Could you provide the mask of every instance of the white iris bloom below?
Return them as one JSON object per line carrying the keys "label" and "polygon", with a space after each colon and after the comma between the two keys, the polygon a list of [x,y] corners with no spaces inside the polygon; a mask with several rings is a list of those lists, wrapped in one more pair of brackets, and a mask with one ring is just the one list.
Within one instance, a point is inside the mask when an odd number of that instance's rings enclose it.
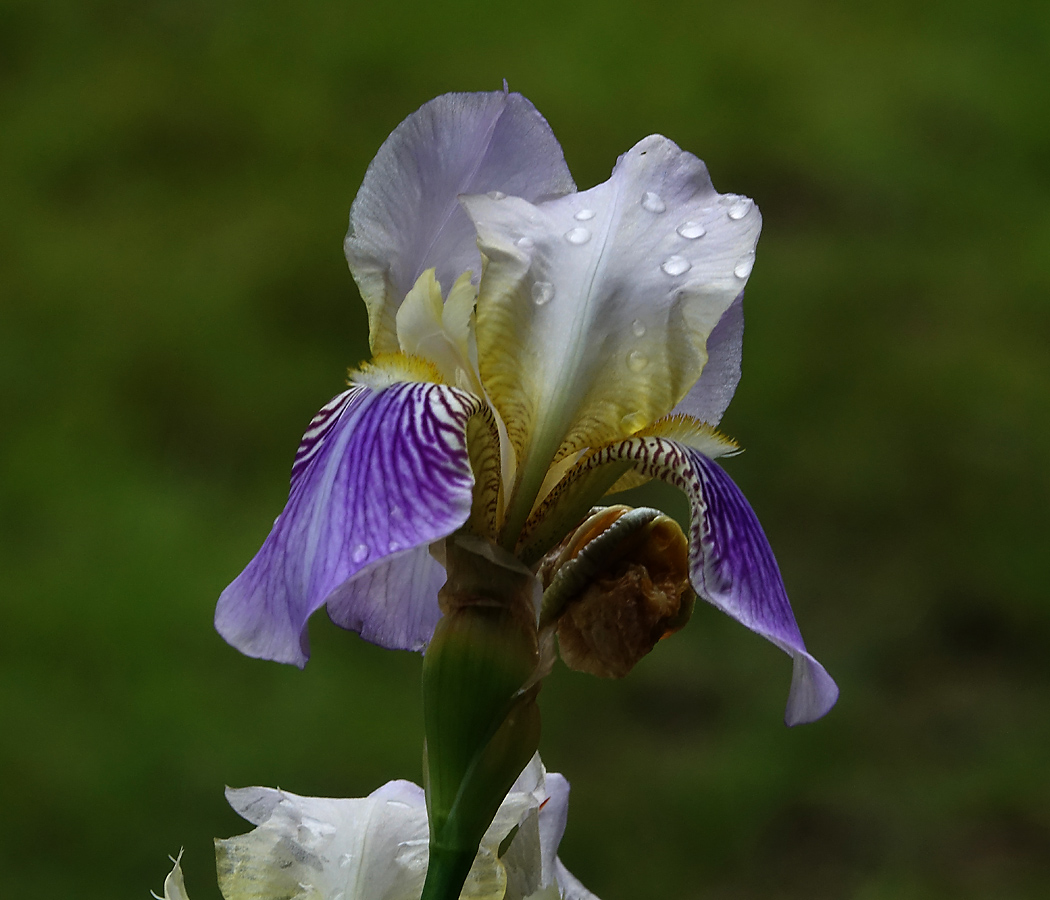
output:
{"label": "white iris bloom below", "polygon": [[[412,782],[398,780],[387,784],[361,799],[310,798],[271,788],[226,789],[230,805],[257,828],[249,833],[216,842],[219,884],[225,900],[419,900],[428,864],[428,824],[424,791]],[[569,784],[561,774],[546,772],[537,754],[514,784],[485,835],[461,895],[464,900],[598,900],[558,860],[557,850],[567,822]],[[188,900],[178,859],[165,882],[163,900]]]}

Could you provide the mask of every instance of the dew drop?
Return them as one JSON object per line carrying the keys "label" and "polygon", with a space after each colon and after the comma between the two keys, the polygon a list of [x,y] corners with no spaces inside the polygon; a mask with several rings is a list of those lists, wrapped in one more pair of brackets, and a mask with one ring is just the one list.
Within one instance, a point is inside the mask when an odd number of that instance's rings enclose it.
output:
{"label": "dew drop", "polygon": [[550,302],[554,297],[555,289],[552,283],[541,281],[536,281],[532,287],[532,297],[536,306],[543,306]]}
{"label": "dew drop", "polygon": [[654,192],[648,191],[643,196],[641,204],[644,209],[650,212],[658,214],[663,213],[666,209],[666,205],[660,196]]}
{"label": "dew drop", "polygon": [[516,242],[517,246],[523,249],[529,249],[534,247],[534,243],[533,239],[527,236],[523,236],[518,238]]}
{"label": "dew drop", "polygon": [[631,327],[633,334],[637,337],[641,337],[645,335],[646,331],[646,325],[639,319],[635,319],[632,323]]}
{"label": "dew drop", "polygon": [[339,857],[339,867],[344,869],[348,868],[352,861],[353,856],[349,853],[345,853]]}
{"label": "dew drop", "polygon": [[591,237],[591,233],[589,229],[581,226],[577,226],[569,230],[565,235],[565,239],[570,243],[574,245],[581,245],[587,243]]}
{"label": "dew drop", "polygon": [[592,210],[584,208],[575,213],[574,218],[579,221],[589,221],[595,217],[595,212]]}
{"label": "dew drop", "polygon": [[648,358],[641,352],[637,350],[633,350],[628,353],[627,360],[627,366],[629,370],[635,373],[639,373],[647,367],[649,362]]}
{"label": "dew drop", "polygon": [[487,193],[487,195],[490,199],[498,201],[505,199],[507,195],[503,192],[498,190],[494,190]]}
{"label": "dew drop", "polygon": [[734,274],[737,278],[744,279],[750,275],[754,265],[755,259],[754,253],[749,253],[737,263],[734,269]]}
{"label": "dew drop", "polygon": [[672,255],[662,263],[661,268],[664,273],[670,276],[678,276],[683,274],[691,268],[691,263],[683,257],[676,255]]}
{"label": "dew drop", "polygon": [[750,198],[744,197],[739,197],[730,207],[728,211],[729,218],[733,220],[739,220],[745,217],[750,211],[753,206],[753,202]]}
{"label": "dew drop", "polygon": [[392,553],[397,551],[402,548],[401,542],[392,539],[388,543],[388,551]]}
{"label": "dew drop", "polygon": [[369,554],[369,549],[367,545],[363,544],[358,544],[353,550],[351,558],[353,563],[360,563],[364,561]]}
{"label": "dew drop", "polygon": [[706,234],[706,229],[701,223],[694,221],[687,221],[679,225],[676,231],[682,237],[691,240],[698,239]]}

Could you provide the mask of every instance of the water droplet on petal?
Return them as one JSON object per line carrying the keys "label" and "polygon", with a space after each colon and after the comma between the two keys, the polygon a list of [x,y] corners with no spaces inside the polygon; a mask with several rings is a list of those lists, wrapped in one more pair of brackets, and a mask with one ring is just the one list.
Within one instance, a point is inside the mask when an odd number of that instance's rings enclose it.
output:
{"label": "water droplet on petal", "polygon": [[402,549],[402,545],[399,541],[391,539],[388,543],[388,551],[392,553]]}
{"label": "water droplet on petal", "polygon": [[507,195],[503,192],[498,190],[492,190],[487,193],[487,195],[490,199],[498,201],[505,199]]}
{"label": "water droplet on petal", "polygon": [[691,263],[683,257],[677,255],[673,255],[662,263],[661,268],[663,272],[670,276],[678,276],[683,274],[691,268]]}
{"label": "water droplet on petal", "polygon": [[734,269],[734,274],[737,278],[744,279],[750,275],[754,265],[755,259],[754,252],[748,254],[738,262]]}
{"label": "water droplet on petal", "polygon": [[650,212],[658,214],[663,213],[666,209],[666,205],[659,195],[650,191],[644,193],[641,204],[644,209]]}
{"label": "water droplet on petal", "polygon": [[641,337],[645,335],[646,331],[646,325],[639,319],[635,319],[631,326],[633,334],[637,337]]}
{"label": "water droplet on petal", "polygon": [[363,544],[358,544],[353,551],[351,557],[353,563],[361,563],[369,556],[369,549],[367,545]]}
{"label": "water droplet on petal", "polygon": [[750,211],[754,205],[752,199],[745,197],[739,197],[730,207],[728,211],[729,218],[733,220],[739,220],[745,217]]}
{"label": "water droplet on petal", "polygon": [[579,221],[589,221],[595,217],[595,212],[592,210],[584,208],[575,213],[574,218]]}
{"label": "water droplet on petal", "polygon": [[523,249],[529,249],[534,247],[534,241],[529,236],[523,236],[518,238],[516,242],[517,246]]}
{"label": "water droplet on petal", "polygon": [[532,287],[532,297],[536,306],[543,306],[550,302],[554,297],[555,289],[552,283],[541,281],[536,281]]}
{"label": "water droplet on petal", "polygon": [[646,417],[640,412],[636,411],[625,415],[621,419],[621,426],[626,433],[632,434],[642,429],[647,423]]}
{"label": "water droplet on petal", "polygon": [[344,853],[346,854],[341,855],[338,863],[340,868],[348,868],[352,861],[353,856],[349,853]]}
{"label": "water droplet on petal", "polygon": [[565,235],[565,239],[570,243],[576,245],[581,245],[587,243],[591,237],[591,232],[585,227],[580,226],[570,229]]}
{"label": "water droplet on petal", "polygon": [[627,360],[627,366],[632,372],[639,373],[647,367],[649,362],[648,358],[641,352],[637,350],[633,350],[628,353]]}
{"label": "water droplet on petal", "polygon": [[701,223],[694,221],[687,221],[679,225],[676,231],[682,237],[691,240],[698,239],[706,234],[706,229]]}

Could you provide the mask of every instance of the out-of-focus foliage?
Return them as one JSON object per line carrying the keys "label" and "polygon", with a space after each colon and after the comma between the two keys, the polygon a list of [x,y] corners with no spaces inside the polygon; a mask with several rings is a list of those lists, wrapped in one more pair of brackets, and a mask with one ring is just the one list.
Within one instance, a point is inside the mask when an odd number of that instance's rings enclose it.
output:
{"label": "out-of-focus foliage", "polygon": [[768,529],[809,645],[842,685],[842,701],[825,722],[788,732],[779,722],[789,675],[782,655],[706,607],[622,682],[607,683],[558,668],[543,688],[545,762],[575,785],[563,859],[602,898],[1037,898],[1050,882],[1050,630],[1045,563],[1050,524],[1050,10],[1037,2],[829,3],[766,0],[720,3],[565,2],[392,4],[7,1],[0,3],[0,738],[4,809],[0,840],[0,896],[110,900],[158,889],[180,845],[190,897],[217,898],[210,840],[242,828],[223,800],[222,785],[276,784],[302,794],[361,796],[392,777],[420,778],[419,658],[379,651],[318,619],[306,672],[241,658],[210,630],[214,599],[260,544],[285,497],[288,469],[301,430],[366,352],[365,316],[340,253],[346,215],[367,163],[392,127],[425,100],[447,90],[497,89],[505,76],[548,116],[581,187],[604,179],[618,154],[649,132],[663,132],[707,160],[718,188],[755,196],[766,222],[747,302],[744,380],[723,425],[749,452],[727,463]]}

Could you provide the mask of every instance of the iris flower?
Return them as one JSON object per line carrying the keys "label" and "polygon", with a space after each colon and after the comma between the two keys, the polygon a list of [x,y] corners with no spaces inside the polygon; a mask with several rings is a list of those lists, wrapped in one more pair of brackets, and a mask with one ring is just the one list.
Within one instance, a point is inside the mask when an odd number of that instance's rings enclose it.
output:
{"label": "iris flower", "polygon": [[334,622],[383,647],[424,650],[442,613],[437,595],[445,580],[441,548],[446,537],[467,534],[534,571],[609,491],[660,478],[684,491],[691,507],[687,575],[696,594],[785,651],[794,660],[786,723],[812,722],[830,710],[839,691],[826,671],[804,647],[772,550],[746,498],[715,460],[739,448],[715,429],[739,382],[744,288],[752,269],[762,219],[752,199],[716,192],[703,162],[659,134],[645,138],[620,157],[606,183],[578,192],[551,129],[528,99],[507,91],[443,95],[402,121],[381,147],[351,208],[345,254],[367,308],[373,359],[351,373],[349,387],[317,413],[295,454],[288,502],[257,555],[219,598],[215,625],[227,641],[248,655],[304,666],[309,654],[307,619],[323,605]]}
{"label": "iris flower", "polygon": [[[404,780],[390,782],[363,799],[312,798],[263,787],[226,790],[231,807],[256,827],[248,834],[216,841],[219,885],[226,900],[419,900],[428,864],[427,813],[423,789]],[[469,900],[598,900],[566,868],[556,854],[567,822],[569,785],[561,774],[546,772],[537,754],[517,779],[484,836],[461,896]],[[178,858],[164,885],[164,900],[187,900]]]}

